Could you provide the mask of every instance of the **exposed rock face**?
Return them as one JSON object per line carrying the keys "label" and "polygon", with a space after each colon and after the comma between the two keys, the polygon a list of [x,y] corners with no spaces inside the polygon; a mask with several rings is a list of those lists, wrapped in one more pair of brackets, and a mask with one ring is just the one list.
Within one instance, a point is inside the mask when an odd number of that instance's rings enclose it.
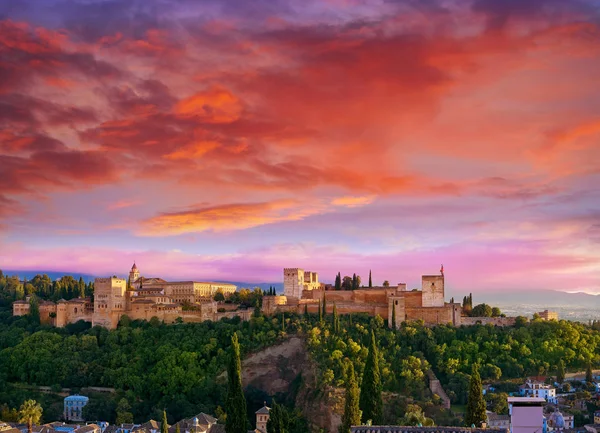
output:
{"label": "exposed rock face", "polygon": [[250,355],[242,361],[242,375],[244,387],[251,386],[262,390],[271,395],[281,392],[286,393],[292,392],[292,384],[300,375],[302,380],[296,395],[296,407],[302,410],[309,422],[312,431],[324,430],[330,432],[337,432],[341,419],[343,408],[342,390],[329,389],[323,392],[317,381],[316,368],[309,358],[304,339],[294,336],[279,344]]}

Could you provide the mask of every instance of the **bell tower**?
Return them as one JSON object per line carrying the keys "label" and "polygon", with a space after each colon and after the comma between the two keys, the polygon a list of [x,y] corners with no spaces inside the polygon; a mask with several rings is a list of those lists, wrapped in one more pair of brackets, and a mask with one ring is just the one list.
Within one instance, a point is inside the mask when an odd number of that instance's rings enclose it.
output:
{"label": "bell tower", "polygon": [[135,262],[134,263],[129,274],[129,279],[131,284],[133,285],[133,284],[140,276],[140,274]]}

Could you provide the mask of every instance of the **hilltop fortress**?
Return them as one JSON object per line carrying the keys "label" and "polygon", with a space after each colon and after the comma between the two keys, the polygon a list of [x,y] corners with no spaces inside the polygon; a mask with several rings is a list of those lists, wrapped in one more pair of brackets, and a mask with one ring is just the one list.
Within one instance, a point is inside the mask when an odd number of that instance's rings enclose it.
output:
{"label": "hilltop fortress", "polygon": [[382,316],[387,319],[391,327],[393,312],[398,327],[402,321],[423,320],[427,325],[442,324],[452,324],[458,327],[461,323],[462,306],[458,303],[449,303],[445,302],[443,266],[439,275],[422,275],[422,285],[421,290],[407,291],[406,283],[400,283],[394,287],[379,287],[361,288],[354,290],[326,290],[326,285],[318,283],[318,273],[305,271],[297,268],[284,268],[284,296],[269,296],[263,298],[263,311],[268,314],[287,311],[301,313],[306,310],[310,313],[317,313],[321,303],[325,301],[326,309],[329,314],[332,310],[335,303],[338,314],[363,313]]}
{"label": "hilltop fortress", "polygon": [[[94,282],[94,299],[82,298],[67,300],[61,300],[56,303],[45,301],[39,304],[40,321],[60,327],[82,320],[111,329],[115,329],[123,314],[134,319],[150,320],[153,316],[167,323],[173,323],[179,318],[185,322],[201,322],[207,320],[218,320],[225,317],[240,316],[244,321],[250,317],[251,311],[243,310],[239,311],[219,312],[217,307],[218,303],[213,300],[214,295],[220,290],[226,298],[238,289],[235,285],[225,283],[209,282],[181,281],[169,282],[160,278],[148,278],[141,276],[135,262],[127,280],[115,276],[106,278],[96,278]],[[13,305],[13,315],[29,314],[30,304],[25,301],[15,301]]]}
{"label": "hilltop fortress", "polygon": [[[133,320],[149,320],[155,317],[165,323],[215,321],[225,318],[239,317],[243,320],[249,320],[253,310],[219,308],[213,296],[219,291],[226,297],[238,290],[235,285],[225,283],[185,281],[169,282],[163,279],[142,277],[134,262],[127,280],[115,276],[95,279],[93,301],[89,298],[80,298],[55,302],[43,301],[39,306],[41,322],[60,327],[82,320],[111,329],[116,328],[122,316],[126,315]],[[296,268],[283,269],[284,295],[262,297],[262,312],[267,315],[283,313],[318,313],[320,305],[326,304],[327,313],[331,313],[335,304],[338,314],[365,313],[373,316],[378,315],[387,319],[390,326],[394,315],[397,328],[404,321],[422,320],[426,325],[449,324],[456,326],[480,323],[504,326],[514,324],[515,317],[463,317],[461,303],[445,302],[445,280],[442,266],[439,275],[422,275],[420,289],[407,290],[406,283],[400,283],[393,287],[373,287],[350,290],[334,290],[331,286],[319,282],[318,273]],[[30,312],[30,304],[26,301],[14,301],[13,306],[13,315],[24,315]]]}

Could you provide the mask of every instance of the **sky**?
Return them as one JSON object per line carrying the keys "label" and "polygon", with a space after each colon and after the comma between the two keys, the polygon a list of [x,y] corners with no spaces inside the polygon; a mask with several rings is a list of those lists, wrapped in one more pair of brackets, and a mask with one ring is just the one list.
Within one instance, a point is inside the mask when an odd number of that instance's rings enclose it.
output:
{"label": "sky", "polygon": [[365,282],[371,269],[374,284],[406,282],[417,288],[422,274],[436,274],[443,263],[447,286],[457,293],[548,289],[600,293],[600,4],[591,0],[202,0],[4,0],[0,2],[0,269],[37,269],[125,276],[135,260],[144,276],[256,282],[282,282],[284,266],[319,271],[321,282],[357,272]]}

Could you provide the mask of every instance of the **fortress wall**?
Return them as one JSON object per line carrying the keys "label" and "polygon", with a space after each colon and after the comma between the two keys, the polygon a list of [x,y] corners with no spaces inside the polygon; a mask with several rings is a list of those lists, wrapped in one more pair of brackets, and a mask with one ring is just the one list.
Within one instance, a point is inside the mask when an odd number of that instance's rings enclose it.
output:
{"label": "fortress wall", "polygon": [[56,315],[56,304],[50,303],[43,303],[39,305],[40,323],[54,325],[54,318],[50,314]]}
{"label": "fortress wall", "polygon": [[408,292],[404,292],[405,302],[406,307],[409,308],[419,308],[423,306],[422,299],[422,292],[418,291],[412,291]]}
{"label": "fortress wall", "polygon": [[413,308],[407,307],[405,310],[406,316],[406,320],[410,321],[417,320],[423,320],[427,325],[453,323],[453,309],[450,307],[443,306],[445,307],[433,307]]}
{"label": "fortress wall", "polygon": [[481,324],[485,325],[489,324],[497,326],[514,326],[516,321],[516,317],[461,317],[460,324],[465,325],[470,325]]}

